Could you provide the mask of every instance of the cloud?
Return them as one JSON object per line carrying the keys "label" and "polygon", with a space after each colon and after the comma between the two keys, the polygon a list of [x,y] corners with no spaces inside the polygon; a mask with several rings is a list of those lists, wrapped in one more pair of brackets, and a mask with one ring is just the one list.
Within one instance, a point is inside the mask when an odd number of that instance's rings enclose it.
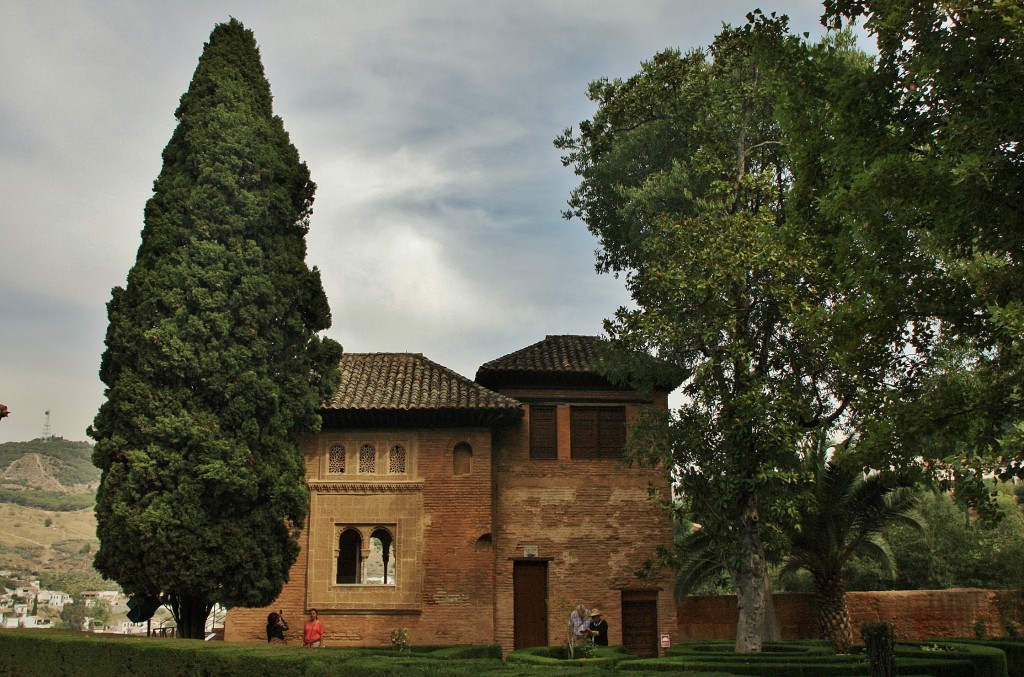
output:
{"label": "cloud", "polygon": [[[0,5],[0,244],[1,334],[0,399],[15,412],[0,425],[0,440],[32,438],[42,427],[28,412],[53,410],[55,432],[80,439],[103,396],[96,376],[111,286],[123,284],[140,241],[143,209],[161,165],[161,153],[175,126],[173,114],[213,25],[234,16],[255,32],[280,116],[318,185],[309,244],[309,261],[321,269],[336,324],[330,332],[352,351],[418,351],[470,377],[481,363],[539,340],[547,333],[597,333],[602,319],[628,300],[620,281],[593,273],[594,240],[581,223],[559,217],[576,177],[561,165],[552,141],[564,128],[592,115],[585,87],[595,77],[628,77],[656,52],[671,45],[685,49],[707,44],[725,21],[739,24],[750,7],[746,2],[576,0],[507,2],[391,0],[386,3],[308,0],[286,3],[249,0],[112,3],[86,0],[55,3],[9,0]],[[814,30],[821,7],[815,0],[785,0],[775,3],[794,17],[795,30]]]}

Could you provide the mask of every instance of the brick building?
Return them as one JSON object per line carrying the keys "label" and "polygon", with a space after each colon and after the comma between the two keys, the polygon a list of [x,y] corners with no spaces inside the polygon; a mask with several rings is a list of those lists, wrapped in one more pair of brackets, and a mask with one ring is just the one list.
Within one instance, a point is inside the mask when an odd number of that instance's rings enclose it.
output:
{"label": "brick building", "polygon": [[642,655],[658,653],[660,635],[675,635],[677,620],[670,573],[645,581],[634,574],[659,546],[672,544],[672,523],[649,495],[669,492],[664,471],[622,465],[627,424],[645,407],[667,408],[667,392],[676,384],[664,383],[649,396],[614,386],[595,372],[597,337],[552,336],[481,366],[474,382],[415,353],[346,354],[341,360],[342,382],[333,400],[323,409],[323,431],[303,444],[311,502],[301,553],[277,602],[264,609],[232,609],[225,622],[225,640],[265,641],[264,624],[269,611],[282,609],[291,626],[288,641],[301,642],[302,616],[316,607],[325,623],[327,645],[388,645],[390,631],[406,627],[414,644],[498,643],[505,649],[563,643],[570,604],[578,602],[602,609],[610,626],[610,640]]}

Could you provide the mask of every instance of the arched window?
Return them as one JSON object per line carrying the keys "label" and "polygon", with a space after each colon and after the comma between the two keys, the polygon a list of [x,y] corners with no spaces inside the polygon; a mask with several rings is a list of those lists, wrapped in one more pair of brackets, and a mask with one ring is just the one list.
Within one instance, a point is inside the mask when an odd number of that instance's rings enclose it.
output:
{"label": "arched window", "polygon": [[370,543],[370,553],[366,565],[366,572],[365,583],[372,584],[394,585],[396,581],[395,551],[393,535],[385,528],[375,528],[371,534]]}
{"label": "arched window", "polygon": [[344,445],[338,444],[330,446],[328,462],[328,473],[333,474],[341,474],[345,473],[346,465],[346,451]]}
{"label": "arched window", "polygon": [[461,442],[455,446],[453,453],[453,475],[459,475],[470,474],[472,469],[472,449],[470,445],[464,442]]}
{"label": "arched window", "polygon": [[376,472],[376,450],[373,444],[366,443],[361,446],[359,456],[359,473],[372,474]]}
{"label": "arched window", "polygon": [[356,584],[360,582],[361,574],[361,535],[356,529],[348,528],[343,531],[339,538],[336,581],[337,584]]}
{"label": "arched window", "polygon": [[400,444],[396,444],[391,447],[389,454],[389,473],[394,474],[406,474],[406,461],[407,457],[405,447]]}

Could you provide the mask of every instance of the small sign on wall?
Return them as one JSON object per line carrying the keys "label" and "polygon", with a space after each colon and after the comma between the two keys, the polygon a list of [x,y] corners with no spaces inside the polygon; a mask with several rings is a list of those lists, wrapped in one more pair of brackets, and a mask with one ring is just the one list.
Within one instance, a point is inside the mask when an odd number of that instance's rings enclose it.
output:
{"label": "small sign on wall", "polygon": [[523,556],[527,558],[532,558],[538,556],[538,547],[535,545],[523,545]]}
{"label": "small sign on wall", "polygon": [[670,648],[670,634],[662,634],[660,638],[661,648]]}

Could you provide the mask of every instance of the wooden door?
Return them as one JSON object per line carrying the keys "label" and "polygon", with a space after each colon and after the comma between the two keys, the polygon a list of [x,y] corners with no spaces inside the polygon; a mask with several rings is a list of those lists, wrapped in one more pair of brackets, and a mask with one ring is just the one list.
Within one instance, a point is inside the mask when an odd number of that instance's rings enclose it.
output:
{"label": "wooden door", "polygon": [[547,562],[516,561],[514,565],[513,585],[514,589],[514,648],[519,649],[547,645],[548,639],[547,606]]}
{"label": "wooden door", "polygon": [[638,592],[628,592],[624,591],[622,601],[622,629],[623,645],[629,653],[639,657],[658,657],[658,645],[657,602],[656,593]]}

